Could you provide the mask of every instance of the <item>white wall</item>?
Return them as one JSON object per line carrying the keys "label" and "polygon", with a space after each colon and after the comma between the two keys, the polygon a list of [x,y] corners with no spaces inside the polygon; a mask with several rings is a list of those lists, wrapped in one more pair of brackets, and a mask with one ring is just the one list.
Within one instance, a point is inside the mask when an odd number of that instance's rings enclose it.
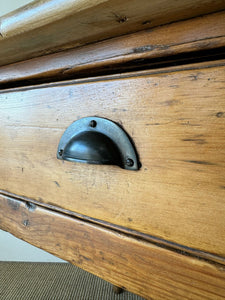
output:
{"label": "white wall", "polygon": [[0,0],[0,16],[2,16],[20,7],[25,5],[30,2],[32,2],[32,0]]}

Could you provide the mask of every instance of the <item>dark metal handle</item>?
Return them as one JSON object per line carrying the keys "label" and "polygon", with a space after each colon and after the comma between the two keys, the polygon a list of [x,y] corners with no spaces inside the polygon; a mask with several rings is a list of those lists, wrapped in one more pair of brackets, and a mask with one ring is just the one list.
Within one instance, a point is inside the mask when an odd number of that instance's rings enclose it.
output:
{"label": "dark metal handle", "polygon": [[93,117],[87,117],[78,120],[71,124],[66,130],[60,140],[57,153],[57,158],[63,160],[93,164],[100,164],[117,165],[128,170],[138,170],[140,166],[138,159],[138,156],[132,141],[123,129],[115,123],[105,118]]}

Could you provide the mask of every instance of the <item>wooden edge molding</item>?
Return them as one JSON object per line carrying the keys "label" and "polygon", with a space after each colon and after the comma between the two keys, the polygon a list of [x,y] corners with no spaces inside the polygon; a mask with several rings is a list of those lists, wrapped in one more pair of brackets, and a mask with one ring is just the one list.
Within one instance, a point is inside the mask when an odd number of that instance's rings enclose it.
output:
{"label": "wooden edge molding", "polygon": [[0,228],[34,245],[68,261],[87,271],[92,273],[118,286],[126,289],[147,298],[162,299],[203,299],[222,299],[225,294],[225,270],[223,266],[213,264],[170,251],[140,240],[132,238],[123,234],[95,225],[34,205],[0,195]]}
{"label": "wooden edge molding", "polygon": [[85,270],[94,274],[118,286],[126,289],[149,299],[223,299],[225,292],[225,270],[224,266],[218,264],[214,264],[167,250],[149,243],[112,230],[106,229],[98,225],[94,225],[78,219],[34,205],[5,196],[0,195],[0,228],[11,233],[15,236],[70,262]]}
{"label": "wooden edge molding", "polygon": [[[0,91],[2,87],[2,90],[0,93],[7,93],[37,89],[43,88],[47,88],[59,86],[65,86],[73,84],[82,84],[92,82],[113,80],[122,79],[133,77],[146,76],[159,74],[163,73],[167,74],[169,73],[178,72],[186,70],[195,70],[202,69],[206,68],[206,69],[218,67],[223,67],[225,64],[225,59],[220,59],[216,60],[191,63],[182,65],[178,65],[152,69],[143,70],[130,72],[118,73],[109,75],[97,76],[91,76],[86,78],[82,78],[72,79],[63,81],[54,81],[49,83],[47,82],[41,83],[37,83],[32,81],[28,84],[20,86],[14,85],[12,87],[7,85],[0,85]],[[0,189],[0,193],[4,190]]]}
{"label": "wooden edge molding", "polygon": [[107,39],[173,22],[175,21],[187,19],[202,15],[220,11],[225,9],[225,2],[221,0],[220,1],[202,0],[183,0],[185,1],[167,0],[158,1],[156,0],[126,0],[122,1],[114,0],[78,0],[74,1],[68,0],[41,0],[35,1],[19,9],[0,18],[0,65],[4,65],[16,62],[50,53],[53,53],[102,40]]}
{"label": "wooden edge molding", "polygon": [[66,209],[45,203],[40,202],[23,196],[19,196],[15,194],[6,191],[0,190],[0,197],[8,197],[8,198],[24,202],[29,205],[36,205],[45,209],[64,214],[94,225],[98,225],[107,229],[113,230],[131,237],[148,242],[157,246],[162,247],[168,250],[177,252],[178,253],[213,263],[217,263],[225,266],[225,258],[208,252],[200,251],[202,250],[192,248],[182,245],[157,237],[146,234],[127,228],[120,226],[101,220],[77,213],[72,211],[66,210]]}
{"label": "wooden edge molding", "polygon": [[103,72],[109,72],[137,67],[147,62],[152,67],[163,60],[167,57],[201,51],[210,50],[217,48],[221,48],[225,46],[225,11],[193,19],[155,28],[128,35],[123,37],[115,38],[78,48],[44,56],[1,67],[0,70],[0,87],[11,84],[19,83],[24,84],[25,80],[29,84],[35,82],[35,83],[54,81],[93,75]]}

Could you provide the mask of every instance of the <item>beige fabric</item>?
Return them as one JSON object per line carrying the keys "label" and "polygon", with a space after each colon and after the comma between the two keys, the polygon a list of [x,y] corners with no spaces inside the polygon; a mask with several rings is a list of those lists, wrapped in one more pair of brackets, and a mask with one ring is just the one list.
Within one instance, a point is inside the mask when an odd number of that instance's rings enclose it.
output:
{"label": "beige fabric", "polygon": [[0,300],[68,300],[72,299],[81,300],[128,300],[142,300],[142,298],[126,291],[119,295],[113,294],[112,285],[99,278],[72,265],[64,263],[44,263],[10,262],[0,262]]}

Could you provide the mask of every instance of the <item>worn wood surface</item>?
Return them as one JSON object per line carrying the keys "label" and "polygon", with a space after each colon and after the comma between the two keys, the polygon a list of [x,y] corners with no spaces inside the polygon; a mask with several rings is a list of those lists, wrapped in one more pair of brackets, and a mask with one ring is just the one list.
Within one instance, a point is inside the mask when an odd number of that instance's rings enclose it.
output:
{"label": "worn wood surface", "polygon": [[119,70],[134,68],[141,64],[148,62],[148,67],[156,65],[155,59],[160,57],[166,61],[168,56],[171,56],[204,50],[214,49],[225,46],[225,12],[221,12],[163,26],[120,37],[89,45],[84,47],[44,56],[15,64],[4,66],[0,68],[0,87],[9,83],[14,84],[22,81],[22,85],[26,81],[35,83],[42,81],[62,80],[67,78],[76,77],[98,73]]}
{"label": "worn wood surface", "polygon": [[30,243],[70,262],[116,285],[127,289],[148,299],[220,299],[224,299],[225,295],[225,271],[224,266],[216,265],[161,248],[146,242],[132,238],[114,231],[107,230],[102,227],[94,225],[45,209],[4,196],[0,196],[0,228],[10,232],[16,236]]}
{"label": "worn wood surface", "polygon": [[1,18],[0,37],[0,65],[4,65],[49,53],[55,52],[97,41],[125,34],[168,23],[174,21],[186,19],[205,14],[219,11],[225,9],[225,2],[221,0],[214,1],[210,0],[185,0],[181,1],[171,0],[137,0],[126,0],[122,1],[116,0],[78,0],[74,1],[68,0],[44,0],[40,1],[35,1]]}
{"label": "worn wood surface", "polygon": [[[27,88],[1,92],[0,97],[1,126],[0,135],[0,189],[31,198],[44,203],[51,204],[101,220],[165,239],[183,245],[224,256],[225,252],[225,139],[225,95],[224,91],[225,71],[224,60],[217,63],[187,66],[187,70],[173,68],[162,71],[127,75],[69,82],[62,84],[45,85],[33,89]],[[65,129],[77,118],[94,115],[108,118],[122,125],[133,139],[139,152],[142,168],[137,172],[126,171],[114,166],[89,165],[60,161],[55,158],[59,140]]]}

